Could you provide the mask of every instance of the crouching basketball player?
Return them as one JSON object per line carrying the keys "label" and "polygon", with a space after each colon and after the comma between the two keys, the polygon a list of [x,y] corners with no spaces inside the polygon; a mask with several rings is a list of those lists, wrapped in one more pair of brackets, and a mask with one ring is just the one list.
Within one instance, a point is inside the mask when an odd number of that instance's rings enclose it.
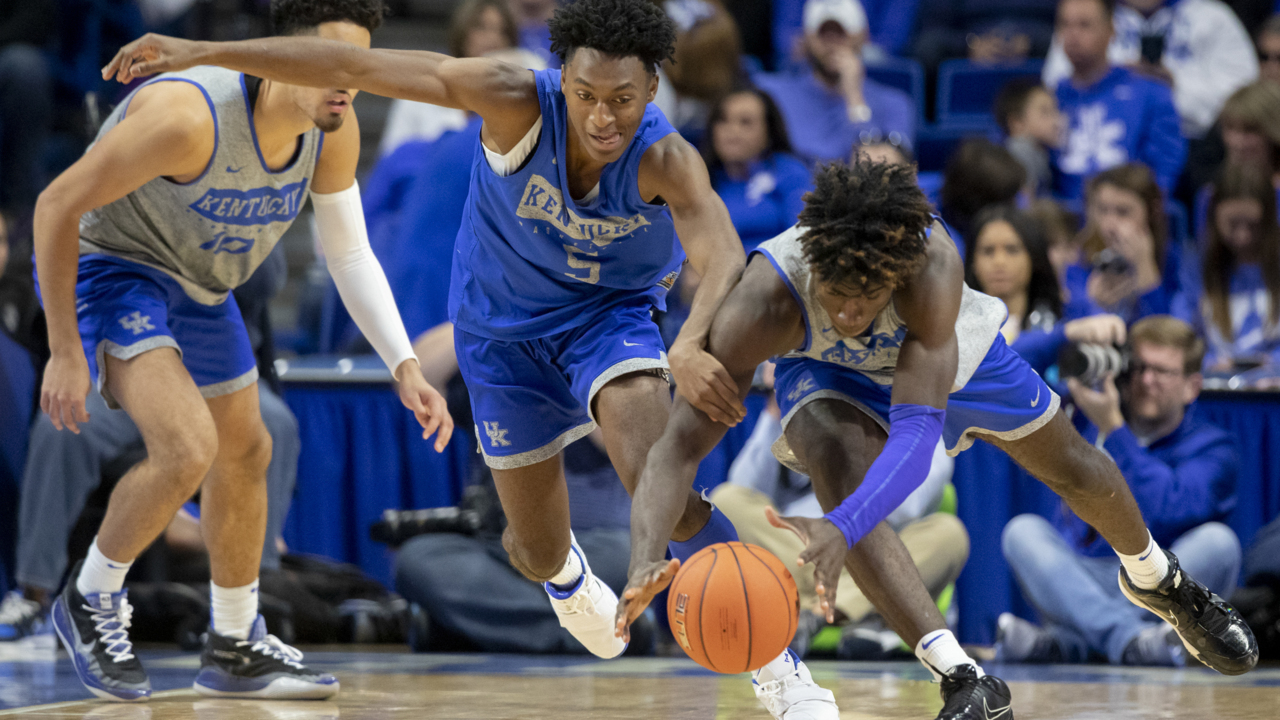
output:
{"label": "crouching basketball player", "polygon": [[[716,313],[708,348],[735,378],[744,396],[758,363],[777,356],[776,394],[783,413],[784,435],[773,449],[782,462],[811,476],[825,519],[770,517],[776,526],[793,529],[808,545],[799,562],[814,565],[817,587],[830,622],[840,567],[845,564],[861,588],[941,682],[945,703],[940,719],[994,717],[1011,702],[1005,683],[982,673],[947,631],[903,545],[883,521],[925,478],[939,437],[953,456],[981,438],[1001,448],[1065,499],[1071,509],[1107,539],[1123,561],[1118,581],[1130,600],[1174,624],[1191,655],[1224,674],[1240,674],[1253,668],[1258,656],[1256,641],[1238,613],[1180,569],[1176,557],[1156,545],[1118,468],[1105,454],[1082,439],[1059,408],[1059,398],[1024,361],[1008,348],[998,331],[1007,316],[1002,302],[965,286],[961,261],[945,228],[933,215],[909,167],[864,162],[822,167],[796,227],[761,245],[751,256],[743,278]],[[726,428],[680,397],[663,435],[651,451],[635,493],[631,578],[619,607],[619,633],[668,580],[672,565],[662,560],[665,543],[699,463],[724,434]]]}

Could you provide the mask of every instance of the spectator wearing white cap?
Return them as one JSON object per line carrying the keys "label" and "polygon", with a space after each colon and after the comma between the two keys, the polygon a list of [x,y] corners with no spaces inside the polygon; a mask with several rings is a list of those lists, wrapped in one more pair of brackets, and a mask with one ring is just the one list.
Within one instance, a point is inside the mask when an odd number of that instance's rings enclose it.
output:
{"label": "spectator wearing white cap", "polygon": [[867,38],[867,16],[859,0],[808,0],[804,7],[804,30],[803,47],[809,66],[798,74],[786,73],[760,75],[755,78],[757,85],[771,96],[782,110],[794,151],[809,162],[846,160],[855,144],[884,141],[909,150],[913,146],[915,131],[915,109],[913,100],[905,93],[867,79],[861,53]]}
{"label": "spectator wearing white cap", "polygon": [[[1128,66],[1171,84],[1174,104],[1180,117],[1182,134],[1188,138],[1201,138],[1213,124],[1228,97],[1236,90],[1255,80],[1260,72],[1254,46],[1242,23],[1228,6],[1219,0],[1124,0],[1115,7],[1114,18],[1115,33],[1110,42],[1107,56],[1112,65]],[[1055,37],[1042,75],[1046,86],[1053,87],[1073,72],[1059,37]]]}

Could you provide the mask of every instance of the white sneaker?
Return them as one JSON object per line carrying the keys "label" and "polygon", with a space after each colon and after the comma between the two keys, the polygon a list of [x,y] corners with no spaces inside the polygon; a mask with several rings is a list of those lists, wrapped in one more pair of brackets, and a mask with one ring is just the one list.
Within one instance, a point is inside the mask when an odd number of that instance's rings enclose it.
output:
{"label": "white sneaker", "polygon": [[561,591],[549,583],[543,583],[561,624],[594,655],[606,659],[616,657],[626,649],[627,643],[615,636],[616,616],[618,600],[614,592],[592,573],[585,557],[575,539],[571,545],[571,551],[577,553],[584,571],[573,587],[566,591]]}
{"label": "white sneaker", "polygon": [[753,688],[759,701],[776,720],[838,720],[839,713],[833,693],[816,684],[806,666],[788,649],[775,660],[753,673],[752,678]]}

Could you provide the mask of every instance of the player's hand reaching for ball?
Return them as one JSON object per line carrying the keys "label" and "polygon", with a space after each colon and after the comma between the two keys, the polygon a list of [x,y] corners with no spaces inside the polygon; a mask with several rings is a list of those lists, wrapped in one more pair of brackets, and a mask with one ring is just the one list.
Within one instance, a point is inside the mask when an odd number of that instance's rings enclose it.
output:
{"label": "player's hand reaching for ball", "polygon": [[85,405],[87,395],[91,388],[91,378],[86,358],[78,346],[74,352],[62,354],[55,352],[47,364],[41,391],[41,407],[57,430],[68,429],[79,435],[78,423],[88,422],[90,418]]}
{"label": "player's hand reaching for ball", "polygon": [[618,602],[615,634],[626,642],[630,641],[629,627],[643,613],[655,596],[670,585],[680,567],[680,560],[670,559],[651,563],[633,572]]}
{"label": "player's hand reaching for ball", "polygon": [[136,78],[159,73],[182,70],[201,64],[200,53],[202,43],[149,33],[122,47],[111,61],[102,70],[102,79],[107,80],[114,76],[120,83],[127,83]]}
{"label": "player's hand reaching for ball", "polygon": [[699,344],[689,341],[677,340],[669,350],[668,357],[678,393],[699,410],[715,421],[730,426],[735,426],[746,417],[746,409],[739,396],[738,385],[722,364]]}
{"label": "player's hand reaching for ball", "polygon": [[411,410],[424,429],[423,438],[427,439],[435,432],[436,438],[434,449],[438,452],[442,452],[450,439],[454,425],[444,397],[426,381],[416,360],[406,360],[397,368],[396,377],[398,384],[398,390],[402,403]]}
{"label": "player's hand reaching for ball", "polygon": [[815,569],[815,588],[820,600],[822,613],[828,623],[834,623],[837,585],[848,549],[848,542],[843,533],[831,522],[825,518],[781,517],[771,508],[766,508],[766,518],[776,528],[792,530],[807,546],[796,562],[801,566],[813,565]]}

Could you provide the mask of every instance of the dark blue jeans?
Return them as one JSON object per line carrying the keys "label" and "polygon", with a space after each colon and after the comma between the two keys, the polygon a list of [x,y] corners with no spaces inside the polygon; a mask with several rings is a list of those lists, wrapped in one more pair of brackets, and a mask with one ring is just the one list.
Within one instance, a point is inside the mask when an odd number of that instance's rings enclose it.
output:
{"label": "dark blue jeans", "polygon": [[[1002,537],[1003,552],[1028,601],[1037,608],[1045,625],[1058,638],[1068,662],[1085,662],[1093,655],[1102,654],[1113,664],[1119,664],[1127,644],[1144,628],[1160,621],[1155,615],[1134,605],[1122,595],[1117,581],[1120,564],[1119,556],[1087,557],[1079,554],[1066,542],[1056,528],[1040,516],[1027,514],[1016,517],[1006,526]],[[1169,549],[1177,556],[1184,572],[1226,598],[1236,586],[1241,564],[1240,543],[1234,532],[1222,523],[1211,522],[1190,530],[1175,541]]]}

